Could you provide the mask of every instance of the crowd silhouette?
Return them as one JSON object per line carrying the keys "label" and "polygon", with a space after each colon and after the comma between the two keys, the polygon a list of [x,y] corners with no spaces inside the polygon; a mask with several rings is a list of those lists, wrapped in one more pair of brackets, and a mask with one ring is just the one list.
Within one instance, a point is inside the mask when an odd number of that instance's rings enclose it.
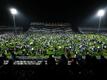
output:
{"label": "crowd silhouette", "polygon": [[[85,58],[82,58],[82,56],[78,55],[77,54],[76,58],[71,58],[69,59],[65,56],[67,55],[62,54],[59,60],[60,61],[56,61],[55,57],[52,55],[51,54],[47,60],[43,59],[40,65],[32,65],[28,66],[27,64],[27,66],[21,65],[23,66],[17,65],[15,65],[13,64],[15,60],[14,59],[10,59],[8,64],[6,65],[3,64],[3,61],[6,59],[4,53],[0,58],[0,63],[1,67],[0,68],[0,78],[4,78],[2,79],[14,77],[15,80],[24,79],[28,80],[31,79],[38,79],[36,80],[45,79],[60,79],[62,78],[68,80],[85,80],[83,79],[88,80],[95,80],[99,78],[106,78],[107,66],[107,60],[104,56],[100,56],[100,58],[98,59],[94,56],[86,55]],[[47,65],[46,63],[47,61]],[[6,76],[8,77],[5,77]]]}

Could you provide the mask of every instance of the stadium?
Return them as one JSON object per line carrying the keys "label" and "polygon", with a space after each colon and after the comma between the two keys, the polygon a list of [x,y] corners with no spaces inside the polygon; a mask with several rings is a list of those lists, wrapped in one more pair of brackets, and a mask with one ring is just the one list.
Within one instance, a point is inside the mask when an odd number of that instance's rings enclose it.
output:
{"label": "stadium", "polygon": [[[52,2],[48,4],[44,2],[32,1],[34,0],[26,1],[28,0],[24,1],[15,0],[17,1],[2,0],[4,1],[0,1],[0,79],[13,79],[18,80],[22,79],[27,80],[34,80],[32,79],[38,80],[49,79],[49,80],[53,79],[78,80],[91,80],[104,79],[106,78],[107,66],[107,27],[106,29],[107,22],[106,18],[107,10],[105,5],[104,7],[100,4],[105,4],[107,1],[93,1],[91,2],[87,0],[86,2],[77,1],[67,3],[65,7],[66,1],[62,4],[60,4],[64,1],[57,3],[59,2]],[[97,7],[99,9],[96,11]],[[97,14],[93,13],[96,12]]]}
{"label": "stadium", "polygon": [[[7,29],[6,33],[4,30],[4,33],[0,34],[0,56],[1,54],[0,61],[1,59],[0,65],[4,65],[1,70],[2,75],[7,75],[5,71],[7,70],[9,71],[10,75],[16,75],[14,76],[18,75],[17,78],[18,79],[22,78],[22,77],[20,72],[23,70],[22,74],[28,75],[30,71],[31,73],[32,74],[27,77],[23,77],[28,79],[31,78],[32,75],[35,74],[35,70],[33,69],[38,69],[41,71],[37,71],[36,78],[38,77],[41,72],[42,74],[44,70],[54,72],[53,70],[59,70],[55,72],[58,76],[58,78],[60,78],[62,74],[59,69],[60,67],[65,76],[68,76],[71,80],[71,78],[76,79],[74,78],[79,79],[74,76],[83,76],[83,78],[86,76],[90,76],[89,80],[90,79],[94,77],[93,76],[92,74],[96,74],[97,72],[91,73],[90,70],[90,69],[94,70],[93,68],[99,64],[105,65],[105,59],[107,55],[107,35],[106,35],[103,33],[93,33],[95,32],[79,33],[81,32],[75,33],[70,26],[70,24],[58,24],[36,23],[31,23],[30,28],[25,32],[23,32],[23,30],[19,28],[18,29],[20,29],[20,32],[18,32],[17,28],[15,33],[13,29],[11,32],[11,29]],[[65,74],[64,69],[68,69],[66,70],[69,75],[69,76]],[[56,68],[51,69],[53,66],[54,68],[56,64],[57,65]],[[86,73],[86,75],[84,70],[88,71],[88,73]],[[26,71],[27,68],[29,68],[29,71]],[[60,63],[60,59],[61,57],[62,61]],[[103,61],[104,59],[104,64],[103,62],[101,63],[100,61]],[[50,72],[47,72],[48,76]],[[86,67],[82,69],[81,68],[81,67]],[[80,69],[81,70],[74,70],[76,69]],[[8,67],[7,66],[7,65],[11,67],[10,68]],[[66,65],[69,65],[67,68]],[[91,65],[91,67],[87,68]],[[37,79],[41,79],[40,77]],[[49,66],[49,67],[46,66],[50,65]],[[20,78],[18,77],[19,75],[20,77]],[[54,61],[55,58],[55,63]],[[32,66],[27,66],[30,65]],[[97,70],[99,69],[98,67]],[[12,73],[10,73],[11,72],[12,70]],[[70,73],[73,72],[72,74]],[[21,71],[20,69],[21,67]],[[76,75],[75,73],[76,71]]]}

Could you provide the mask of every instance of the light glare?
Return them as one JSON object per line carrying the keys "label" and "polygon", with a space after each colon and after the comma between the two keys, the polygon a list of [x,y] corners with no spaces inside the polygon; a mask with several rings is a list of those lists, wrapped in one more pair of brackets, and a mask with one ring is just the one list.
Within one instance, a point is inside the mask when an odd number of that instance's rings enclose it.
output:
{"label": "light glare", "polygon": [[16,9],[15,8],[11,8],[10,10],[11,14],[16,15],[18,13]]}
{"label": "light glare", "polygon": [[105,12],[105,10],[101,9],[103,10],[99,10],[97,14],[97,16],[101,17],[104,16]]}

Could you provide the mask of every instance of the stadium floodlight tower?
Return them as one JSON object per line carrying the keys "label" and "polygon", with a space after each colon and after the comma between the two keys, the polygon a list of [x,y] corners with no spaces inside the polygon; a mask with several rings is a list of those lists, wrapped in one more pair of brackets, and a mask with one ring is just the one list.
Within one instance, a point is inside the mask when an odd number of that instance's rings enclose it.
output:
{"label": "stadium floodlight tower", "polygon": [[10,13],[11,13],[13,17],[14,27],[14,32],[16,35],[16,28],[15,17],[18,13],[18,11],[14,8],[10,8]]}
{"label": "stadium floodlight tower", "polygon": [[97,12],[97,16],[99,17],[99,21],[97,33],[98,31],[98,34],[100,29],[102,17],[105,15],[105,11],[106,10],[102,9]]}

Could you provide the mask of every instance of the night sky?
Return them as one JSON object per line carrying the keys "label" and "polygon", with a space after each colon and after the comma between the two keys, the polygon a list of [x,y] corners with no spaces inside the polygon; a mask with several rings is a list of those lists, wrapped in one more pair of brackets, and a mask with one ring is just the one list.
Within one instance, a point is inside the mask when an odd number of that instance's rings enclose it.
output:
{"label": "night sky", "polygon": [[[95,14],[95,13],[98,9],[103,8],[107,6],[107,0],[68,0],[70,1],[66,0],[48,0],[50,1],[42,0],[0,0],[0,26],[4,25],[5,26],[11,26],[12,24],[12,17],[10,13],[9,12],[9,8],[12,7],[16,8],[19,12],[19,13],[16,17],[16,22],[18,26],[24,26],[28,25],[27,26],[32,22],[53,22],[62,23],[67,22],[71,23],[73,28],[75,28],[81,25],[84,25],[85,20],[86,20],[91,17],[91,16]],[[106,21],[105,23],[107,23]]]}

